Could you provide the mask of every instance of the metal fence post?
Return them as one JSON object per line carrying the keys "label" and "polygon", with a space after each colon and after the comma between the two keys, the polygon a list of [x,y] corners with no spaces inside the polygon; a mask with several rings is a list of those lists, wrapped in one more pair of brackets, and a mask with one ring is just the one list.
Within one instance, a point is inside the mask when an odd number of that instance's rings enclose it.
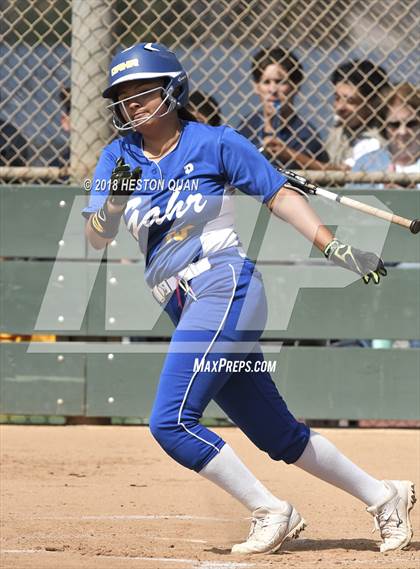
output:
{"label": "metal fence post", "polygon": [[110,123],[104,111],[105,102],[101,97],[101,91],[106,81],[107,67],[112,40],[112,23],[110,3],[106,0],[73,0],[72,13],[71,81],[71,176],[73,182],[78,183],[86,176],[91,176],[101,150],[110,135]]}

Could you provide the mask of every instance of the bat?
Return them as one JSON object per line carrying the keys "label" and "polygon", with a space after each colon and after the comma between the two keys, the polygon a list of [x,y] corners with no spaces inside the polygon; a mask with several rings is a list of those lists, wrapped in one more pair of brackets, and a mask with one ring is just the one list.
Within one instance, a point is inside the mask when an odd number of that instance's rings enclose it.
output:
{"label": "bat", "polygon": [[279,172],[283,174],[287,179],[289,185],[306,194],[318,195],[330,200],[334,201],[363,212],[409,229],[411,233],[416,234],[420,232],[420,219],[408,219],[403,217],[366,204],[346,196],[340,195],[322,188],[311,182],[302,176],[298,175],[291,171],[277,168]]}

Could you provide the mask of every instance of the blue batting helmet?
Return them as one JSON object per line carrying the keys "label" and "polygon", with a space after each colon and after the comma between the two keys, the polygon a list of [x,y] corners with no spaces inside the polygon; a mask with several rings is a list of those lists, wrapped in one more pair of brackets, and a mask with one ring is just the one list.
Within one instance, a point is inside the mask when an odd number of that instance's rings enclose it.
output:
{"label": "blue batting helmet", "polygon": [[181,108],[187,105],[189,93],[188,78],[186,73],[175,54],[162,44],[149,42],[137,44],[120,52],[113,58],[110,66],[108,86],[103,93],[104,98],[116,99],[116,90],[118,85],[124,82],[145,79],[154,79],[163,78],[167,80],[164,89],[166,95],[175,108]]}

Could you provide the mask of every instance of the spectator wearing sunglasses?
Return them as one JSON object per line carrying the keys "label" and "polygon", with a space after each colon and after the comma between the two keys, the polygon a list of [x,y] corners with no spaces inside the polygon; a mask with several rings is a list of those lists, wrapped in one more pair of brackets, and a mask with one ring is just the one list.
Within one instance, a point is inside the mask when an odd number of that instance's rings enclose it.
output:
{"label": "spectator wearing sunglasses", "polygon": [[387,143],[384,148],[366,154],[356,161],[353,171],[362,171],[366,172],[383,171],[407,173],[420,173],[420,167],[419,110],[420,94],[419,89],[408,83],[403,83],[392,88],[386,96],[386,110],[384,132]]}

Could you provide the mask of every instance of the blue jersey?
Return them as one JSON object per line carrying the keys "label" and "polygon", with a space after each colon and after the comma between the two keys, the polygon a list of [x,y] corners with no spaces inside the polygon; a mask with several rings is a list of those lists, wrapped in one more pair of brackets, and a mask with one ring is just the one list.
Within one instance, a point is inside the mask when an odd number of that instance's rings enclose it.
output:
{"label": "blue jersey", "polygon": [[196,122],[182,121],[182,131],[176,148],[157,162],[146,158],[142,149],[142,136],[135,132],[111,142],[103,151],[95,171],[89,205],[83,212],[86,217],[103,205],[109,192],[109,179],[120,155],[132,169],[138,166],[142,168],[142,176],[124,212],[124,220],[129,231],[137,241],[146,261],[145,279],[151,287],[165,279],[175,275],[190,263],[217,251],[239,245],[239,240],[234,228],[233,202],[232,195],[235,188],[266,202],[285,184],[286,178],[273,168],[248,140],[228,126],[214,127]]}

